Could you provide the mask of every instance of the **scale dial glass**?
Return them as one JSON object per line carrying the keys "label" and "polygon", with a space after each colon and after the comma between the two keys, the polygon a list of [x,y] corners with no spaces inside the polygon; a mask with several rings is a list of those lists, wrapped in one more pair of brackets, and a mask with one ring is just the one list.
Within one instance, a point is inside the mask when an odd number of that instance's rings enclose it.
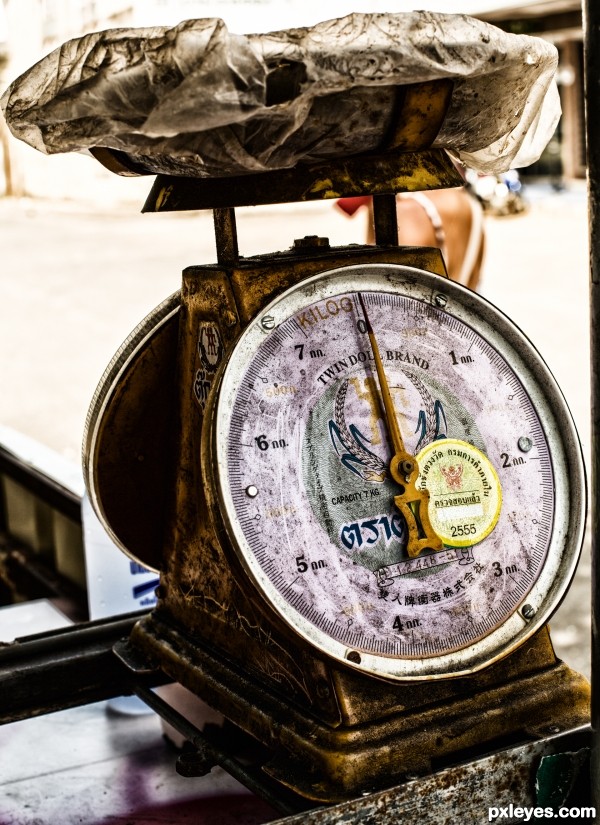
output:
{"label": "scale dial glass", "polygon": [[[542,625],[562,596],[573,574],[581,543],[585,508],[581,455],[571,418],[551,375],[529,343],[504,316],[475,294],[429,273],[392,264],[343,268],[311,278],[279,297],[243,334],[223,371],[213,429],[219,504],[233,547],[260,593],[293,629],[321,651],[367,673],[398,679],[441,677],[474,671],[507,654]],[[443,541],[443,549],[407,555],[407,525],[394,499],[400,488],[389,472],[393,450],[360,301],[360,292],[374,332],[405,448],[418,460],[420,475],[416,486],[430,490],[428,512]]]}

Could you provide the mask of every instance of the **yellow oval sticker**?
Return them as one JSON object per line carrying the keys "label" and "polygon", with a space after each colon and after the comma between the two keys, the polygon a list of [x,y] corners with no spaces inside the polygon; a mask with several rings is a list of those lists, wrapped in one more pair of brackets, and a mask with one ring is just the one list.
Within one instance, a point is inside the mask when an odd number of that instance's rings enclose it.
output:
{"label": "yellow oval sticker", "polygon": [[416,456],[419,467],[419,475],[416,485],[419,489],[427,489],[429,493],[429,515],[432,526],[445,545],[456,547],[466,547],[480,542],[492,532],[499,518],[502,501],[501,485],[494,467],[486,456],[472,444],[456,439],[440,439],[428,445]]}

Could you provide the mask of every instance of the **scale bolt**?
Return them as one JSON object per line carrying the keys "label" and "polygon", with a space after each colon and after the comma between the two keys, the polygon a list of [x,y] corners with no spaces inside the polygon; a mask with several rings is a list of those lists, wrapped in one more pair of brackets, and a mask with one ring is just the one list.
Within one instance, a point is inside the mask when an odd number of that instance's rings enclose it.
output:
{"label": "scale bolt", "polygon": [[257,487],[253,485],[249,485],[245,490],[246,494],[250,497],[253,498],[257,496],[259,491],[258,491]]}
{"label": "scale bolt", "polygon": [[327,699],[330,695],[330,689],[328,684],[324,681],[317,684],[316,692],[318,697],[322,699]]}
{"label": "scale bolt", "polygon": [[304,249],[309,250],[322,247],[329,247],[330,243],[328,238],[322,237],[315,235],[310,235],[303,238],[294,239],[294,250],[302,250]]}
{"label": "scale bolt", "polygon": [[275,323],[275,317],[268,315],[262,318],[260,322],[262,329],[269,331],[274,329],[276,324]]}
{"label": "scale bolt", "polygon": [[409,478],[415,468],[415,465],[413,461],[407,459],[400,462],[399,466],[402,474]]}
{"label": "scale bolt", "polygon": [[521,611],[522,615],[526,620],[530,620],[534,617],[536,612],[534,607],[529,604],[525,604]]}
{"label": "scale bolt", "polygon": [[434,298],[434,303],[439,307],[445,307],[447,303],[447,298],[445,295],[441,294],[437,294]]}
{"label": "scale bolt", "polygon": [[519,450],[523,452],[527,452],[531,450],[533,443],[531,439],[527,436],[523,436],[518,439],[518,446]]}
{"label": "scale bolt", "polygon": [[230,310],[226,310],[223,314],[223,318],[225,325],[229,328],[233,326],[237,323],[237,317],[234,312]]}

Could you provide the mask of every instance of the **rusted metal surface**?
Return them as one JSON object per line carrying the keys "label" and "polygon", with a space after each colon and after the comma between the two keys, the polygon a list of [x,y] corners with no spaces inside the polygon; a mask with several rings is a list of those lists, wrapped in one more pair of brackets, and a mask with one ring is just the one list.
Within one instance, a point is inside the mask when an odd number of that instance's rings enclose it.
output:
{"label": "rusted metal surface", "polygon": [[454,84],[450,79],[445,79],[399,87],[402,93],[402,102],[398,109],[394,122],[388,134],[386,144],[388,148],[404,151],[416,150],[431,146],[438,133],[450,103]]}
{"label": "rusted metal surface", "polygon": [[[425,269],[445,276],[445,267],[439,250],[431,248],[399,247],[353,247],[330,248],[320,245],[313,249],[305,248],[302,255],[297,254],[297,247],[292,252],[241,260],[236,268],[229,273],[241,321],[248,324],[270,300],[285,289],[312,275],[337,267],[368,263],[398,263]],[[202,268],[194,268],[196,277],[202,279]]]}
{"label": "rusted metal surface", "polygon": [[[534,808],[538,804],[535,788],[536,775],[542,759],[552,754],[578,751],[590,746],[590,727],[583,727],[567,734],[548,737],[542,741],[523,745],[504,750],[482,759],[463,764],[386,790],[330,807],[309,811],[272,822],[271,825],[374,825],[412,825],[417,822],[426,825],[454,825],[458,823],[482,823],[490,821],[490,809],[504,809],[505,813],[495,816],[502,822],[511,823],[524,822],[524,816],[510,816],[510,811],[520,807]],[[575,799],[573,805],[585,805],[588,800]]]}
{"label": "rusted metal surface", "polygon": [[[583,750],[588,746],[588,729],[575,730],[564,736],[546,734],[540,741],[503,751],[480,760],[424,775],[378,792],[365,793],[336,806],[316,808],[272,784],[261,772],[265,757],[260,748],[252,746],[240,762],[239,738],[207,737],[147,689],[166,681],[153,662],[143,657],[127,637],[140,614],[139,613],[22,639],[0,650],[0,680],[3,698],[2,723],[26,718],[130,692],[137,693],[182,733],[202,755],[193,764],[205,771],[213,764],[221,764],[246,785],[282,812],[303,811],[276,822],[293,825],[297,822],[320,825],[348,822],[411,822],[417,812],[421,821],[439,824],[448,821],[479,821],[489,806],[508,805],[516,799],[522,805],[536,805],[535,780],[543,756]],[[310,722],[292,706],[287,722]],[[270,724],[274,727],[273,738],[279,736],[280,721],[270,708]],[[419,765],[413,757],[411,774],[419,771]],[[218,666],[206,671],[208,677],[220,672]],[[384,785],[394,785],[394,776],[388,775]],[[301,771],[311,771],[309,761],[302,764]],[[577,798],[573,803],[586,804],[588,798]],[[230,688],[225,684],[221,693],[227,697]],[[238,673],[233,671],[234,690]]]}
{"label": "rusted metal surface", "polygon": [[[232,753],[236,745],[235,738],[215,735],[210,736],[197,728],[156,693],[141,683],[137,683],[134,689],[137,696],[143,701],[184,737],[187,745],[179,756],[177,763],[177,772],[189,777],[205,775],[218,765],[279,812],[286,814],[306,810],[308,806],[305,800],[282,792],[260,769],[260,764],[253,765],[249,757],[242,761]],[[253,747],[254,752],[260,756],[260,748]],[[218,740],[232,738],[234,741],[226,742]]]}
{"label": "rusted metal surface", "polygon": [[158,175],[144,207],[143,212],[164,212],[333,199],[344,197],[443,188],[463,185],[463,181],[451,162],[446,152],[442,150],[427,149],[422,151],[390,152],[379,155],[365,155],[300,166],[292,169],[218,179],[200,179]]}
{"label": "rusted metal surface", "polygon": [[592,437],[591,518],[592,558],[592,682],[594,687],[592,699],[592,725],[595,735],[592,763],[592,785],[596,804],[600,809],[600,546],[599,542],[600,520],[600,337],[600,106],[600,8],[595,0],[586,0],[584,5],[585,35],[585,67],[588,170],[589,193],[590,267],[591,378],[591,433]]}
{"label": "rusted metal surface", "polygon": [[228,208],[214,210],[214,221],[218,263],[223,266],[231,266],[235,264],[239,257],[239,253],[237,237],[237,229],[235,219],[235,215],[233,207],[226,207]]}
{"label": "rusted metal surface", "polygon": [[[213,632],[219,633],[207,610],[203,618],[199,609],[187,611],[188,624],[198,628],[192,637],[186,628],[177,630],[168,614],[156,613],[134,628],[133,644],[139,646],[168,673],[265,745],[273,754],[263,769],[283,785],[308,798],[329,803],[345,799],[399,782],[411,774],[428,774],[437,767],[459,760],[461,753],[485,753],[500,747],[503,742],[545,737],[551,729],[570,729],[585,723],[588,718],[589,688],[586,681],[563,664],[546,660],[549,645],[546,631],[511,657],[487,669],[482,676],[446,681],[424,688],[375,680],[322,661],[320,674],[316,668],[319,662],[307,645],[301,646],[291,637],[285,649],[285,633],[275,618],[268,623],[255,608],[255,629],[243,633],[243,625],[251,620],[240,590],[235,622],[233,606],[223,618],[224,627],[215,639]],[[211,642],[210,649],[197,637],[202,623]],[[354,709],[354,718],[350,720],[345,711],[348,705]],[[338,705],[338,720],[334,718],[332,701]],[[262,662],[255,657],[262,657],[263,673],[256,672]],[[212,646],[216,642],[221,653],[217,654]]]}
{"label": "rusted metal surface", "polygon": [[[561,734],[557,725],[552,726],[552,732],[536,742],[501,750],[485,758],[450,767],[415,779],[411,777],[404,783],[379,793],[364,794],[348,802],[328,807],[312,807],[307,801],[277,789],[261,771],[265,754],[248,739],[244,765],[231,753],[232,740],[226,736],[228,747],[222,749],[222,738],[207,737],[153,692],[140,684],[134,691],[187,739],[188,747],[180,756],[178,769],[191,776],[203,775],[218,763],[281,813],[302,811],[301,817],[291,816],[276,823],[303,822],[326,825],[337,823],[367,821],[386,822],[388,815],[393,822],[412,822],[415,813],[421,821],[435,823],[484,820],[489,808],[552,805],[555,809],[566,804],[589,805],[586,780],[589,758],[590,726],[582,726]],[[134,656],[131,666],[134,673],[140,668]],[[238,739],[238,751],[244,750],[243,741]]]}
{"label": "rusted metal surface", "polygon": [[166,503],[166,483],[172,459],[171,447],[176,398],[175,372],[179,321],[179,295],[161,305],[135,330],[109,365],[90,408],[85,439],[86,461],[93,470],[90,496],[103,515],[116,542],[133,557],[152,570],[161,567],[162,537]]}
{"label": "rusted metal surface", "polygon": [[[339,809],[339,822],[393,813],[398,822],[397,798],[379,794],[374,809],[364,808],[355,797],[382,789],[416,774],[427,775],[468,755],[487,753],[510,741],[543,740],[551,729],[577,727],[589,719],[589,687],[583,678],[555,659],[546,628],[508,657],[473,676],[418,685],[385,682],[333,663],[294,634],[254,589],[230,545],[215,495],[213,415],[220,371],[241,331],[281,292],[311,275],[341,266],[371,262],[400,263],[446,275],[439,251],[398,248],[394,193],[459,185],[463,182],[445,152],[422,148],[434,139],[433,122],[442,118],[445,104],[441,98],[428,126],[427,96],[422,91],[404,97],[403,106],[414,115],[387,136],[389,145],[420,151],[396,151],[300,166],[291,170],[208,180],[158,176],[144,211],[214,208],[219,263],[185,269],[177,319],[177,362],[172,348],[153,377],[134,375],[128,364],[122,375],[130,380],[129,404],[109,404],[113,429],[125,432],[146,414],[147,404],[136,400],[135,381],[145,381],[141,397],[164,391],[155,381],[158,373],[176,377],[167,426],[165,471],[148,501],[161,501],[161,517],[151,521],[156,535],[162,537],[162,552],[154,551],[163,573],[157,610],[134,628],[131,643],[166,672],[263,744],[271,754],[263,769],[282,785],[309,799],[328,803],[352,799],[348,808]],[[233,206],[374,194],[377,246],[331,250],[323,238],[300,240],[293,251],[250,259],[239,259]],[[121,496],[118,479],[112,477],[109,494],[126,504],[133,493]],[[119,443],[103,436],[100,442],[118,463]],[[414,786],[402,803],[410,820],[414,817]],[[149,335],[136,359],[154,338]]]}
{"label": "rusted metal surface", "polygon": [[[218,264],[185,270],[181,295],[146,327],[110,371],[106,394],[100,399],[91,460],[96,466],[96,490],[104,513],[119,542],[144,564],[164,571],[157,611],[134,626],[131,618],[44,638],[27,640],[0,651],[0,686],[10,700],[4,707],[5,722],[133,690],[178,724],[202,753],[202,769],[214,761],[237,771],[235,764],[159,703],[111,651],[116,639],[131,632],[130,648],[139,651],[266,746],[270,755],[264,770],[281,784],[312,800],[343,803],[279,820],[288,823],[370,823],[484,821],[490,805],[535,804],[534,778],[542,756],[587,742],[585,731],[565,738],[548,736],[551,730],[577,727],[588,718],[589,688],[584,679],[556,660],[545,628],[512,655],[474,676],[415,686],[377,680],[328,661],[293,634],[252,589],[230,548],[214,498],[210,425],[220,368],[241,332],[279,292],[313,274],[336,267],[363,262],[403,263],[445,275],[439,251],[397,248],[395,193],[463,184],[445,152],[429,149],[448,106],[451,85],[403,90],[396,123],[387,136],[387,153],[306,165],[289,171],[207,180],[159,176],[144,211],[214,208]],[[233,206],[374,194],[377,248],[330,250],[322,238],[298,243],[294,252],[239,260]],[[103,150],[95,156],[118,174],[145,173],[121,153]],[[436,773],[440,767],[527,737],[537,741]],[[164,677],[144,662],[133,674],[153,682]]]}
{"label": "rusted metal surface", "polygon": [[[131,692],[131,674],[115,656],[112,649],[116,642],[130,633],[135,623],[144,614],[137,613],[106,620],[86,623],[65,629],[23,638],[0,648],[0,724],[16,721],[125,694]],[[165,681],[161,674],[152,674],[151,684],[159,684]]]}
{"label": "rusted metal surface", "polygon": [[398,246],[398,221],[396,199],[396,195],[383,194],[373,196],[373,215],[375,243],[379,246]]}
{"label": "rusted metal surface", "polygon": [[[132,556],[149,568],[159,570],[162,566],[162,538],[165,527],[173,461],[173,446],[177,437],[176,410],[176,382],[181,300],[178,294],[151,313],[141,326],[139,335],[132,334],[103,378],[105,389],[97,398],[97,419],[88,424],[89,449],[88,462],[93,468],[93,494],[115,539]],[[301,256],[298,247],[289,253],[240,260],[231,268],[216,266],[190,267],[186,272],[186,281],[201,301],[205,279],[229,277],[235,300],[230,309],[213,304],[204,311],[204,316],[216,317],[226,330],[235,327],[238,312],[247,323],[274,294],[304,276],[344,263],[381,261],[407,263],[444,275],[445,269],[438,249],[399,248],[382,251],[372,247],[333,249],[320,243],[315,246],[303,239]],[[201,371],[197,363],[193,375],[187,376],[193,385]],[[187,400],[192,410],[199,405],[190,395]],[[201,381],[209,382],[211,373]]]}
{"label": "rusted metal surface", "polygon": [[[293,252],[238,261],[234,266],[189,267],[184,273],[179,320],[178,400],[172,426],[173,476],[162,481],[171,495],[165,510],[161,595],[156,616],[135,629],[135,642],[168,673],[268,747],[275,753],[266,768],[278,781],[310,799],[331,802],[378,788],[415,771],[430,772],[436,760],[449,761],[474,748],[493,748],[508,737],[541,736],[552,723],[568,728],[588,720],[589,687],[584,679],[556,661],[545,631],[510,657],[473,677],[447,681],[421,688],[384,682],[331,663],[296,636],[255,592],[228,543],[214,492],[211,422],[219,372],[241,329],[253,320],[273,297],[312,274],[336,267],[363,262],[396,262],[443,272],[439,256],[431,250],[373,247],[330,250],[322,242],[307,243]],[[210,639],[210,651],[200,641]]]}

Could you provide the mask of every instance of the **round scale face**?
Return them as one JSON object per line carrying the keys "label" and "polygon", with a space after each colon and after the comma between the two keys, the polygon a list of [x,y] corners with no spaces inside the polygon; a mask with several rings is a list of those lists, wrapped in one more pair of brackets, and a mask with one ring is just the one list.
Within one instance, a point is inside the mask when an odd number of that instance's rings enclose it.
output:
{"label": "round scale face", "polygon": [[[571,577],[581,539],[583,505],[572,505],[572,490],[584,484],[572,424],[559,395],[541,361],[509,322],[479,298],[428,273],[390,265],[347,268],[313,278],[285,294],[262,314],[274,322],[252,324],[239,342],[224,373],[216,415],[217,476],[221,505],[232,542],[255,585],[292,628],[325,653],[367,672],[394,678],[420,678],[470,672],[505,654],[535,630],[557,602]],[[417,506],[416,527],[424,535],[417,508],[425,506],[442,549],[409,552],[407,523],[398,502],[405,490],[391,475],[390,464],[395,451],[367,329],[366,312],[373,331],[404,447],[418,462],[417,491],[429,491]]]}

